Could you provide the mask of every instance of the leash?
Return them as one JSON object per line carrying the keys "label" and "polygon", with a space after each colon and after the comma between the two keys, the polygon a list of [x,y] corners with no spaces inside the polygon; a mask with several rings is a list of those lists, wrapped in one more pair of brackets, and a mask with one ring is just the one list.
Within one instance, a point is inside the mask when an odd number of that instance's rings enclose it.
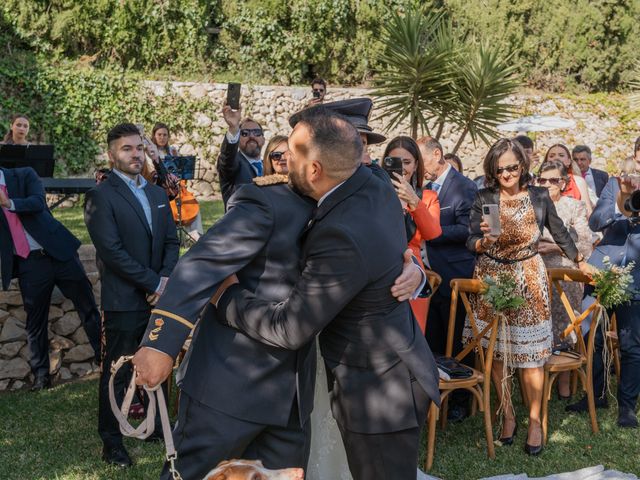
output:
{"label": "leash", "polygon": [[166,402],[163,391],[160,384],[155,387],[151,388],[146,385],[143,386],[149,398],[146,417],[138,427],[134,428],[128,421],[128,413],[137,387],[135,383],[135,370],[125,394],[121,407],[118,407],[115,397],[113,382],[116,374],[121,367],[132,360],[133,356],[121,356],[117,361],[112,363],[110,370],[111,374],[109,379],[108,390],[111,409],[119,425],[121,433],[125,436],[143,440],[149,437],[155,430],[155,422],[156,410],[159,410],[166,452],[165,457],[169,464],[169,470],[174,480],[183,480],[175,465],[177,455],[173,440]]}

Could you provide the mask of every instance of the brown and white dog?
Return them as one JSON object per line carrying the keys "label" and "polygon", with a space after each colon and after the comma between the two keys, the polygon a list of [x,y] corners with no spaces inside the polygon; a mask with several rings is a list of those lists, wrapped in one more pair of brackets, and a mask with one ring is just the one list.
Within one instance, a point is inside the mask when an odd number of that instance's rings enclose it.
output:
{"label": "brown and white dog", "polygon": [[304,470],[301,468],[290,468],[278,470],[270,470],[265,468],[260,460],[250,460],[234,459],[220,462],[217,466],[206,475],[203,480],[304,480]]}

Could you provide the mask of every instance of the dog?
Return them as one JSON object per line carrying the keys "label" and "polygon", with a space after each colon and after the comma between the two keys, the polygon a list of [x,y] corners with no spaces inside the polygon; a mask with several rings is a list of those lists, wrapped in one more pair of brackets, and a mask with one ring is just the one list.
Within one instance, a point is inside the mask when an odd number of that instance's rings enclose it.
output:
{"label": "dog", "polygon": [[213,470],[206,474],[203,480],[304,480],[304,470],[301,468],[291,468],[276,470],[270,470],[265,468],[260,460],[253,460],[233,459],[220,462]]}

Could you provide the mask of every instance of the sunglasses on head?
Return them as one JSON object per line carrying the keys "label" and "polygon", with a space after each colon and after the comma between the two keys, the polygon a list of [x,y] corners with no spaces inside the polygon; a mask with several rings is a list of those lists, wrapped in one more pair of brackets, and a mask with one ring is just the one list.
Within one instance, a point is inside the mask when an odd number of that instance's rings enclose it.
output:
{"label": "sunglasses on head", "polygon": [[241,129],[239,134],[243,137],[253,136],[256,137],[260,137],[264,134],[263,133],[262,129],[258,128],[254,129]]}
{"label": "sunglasses on head", "polygon": [[285,152],[278,151],[274,151],[269,154],[269,159],[271,160],[280,161],[283,159],[284,155]]}
{"label": "sunglasses on head", "polygon": [[541,178],[537,178],[537,183],[540,185],[544,185],[548,182],[551,185],[557,185],[561,184],[559,183],[564,179],[555,177],[553,178],[545,178],[539,177]]}
{"label": "sunglasses on head", "polygon": [[518,172],[520,168],[520,164],[514,164],[504,167],[498,167],[496,171],[497,175],[502,175],[505,171],[510,173],[514,173]]}

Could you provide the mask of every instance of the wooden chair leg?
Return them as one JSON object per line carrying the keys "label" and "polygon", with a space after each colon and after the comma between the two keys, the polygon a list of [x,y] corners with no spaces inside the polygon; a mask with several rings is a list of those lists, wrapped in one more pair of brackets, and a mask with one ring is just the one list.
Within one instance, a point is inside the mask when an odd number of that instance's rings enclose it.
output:
{"label": "wooden chair leg", "polygon": [[570,377],[571,384],[570,389],[571,395],[575,397],[577,393],[578,383],[578,376],[576,372],[571,370]]}
{"label": "wooden chair leg", "polygon": [[432,467],[434,458],[435,447],[436,425],[438,413],[439,413],[438,408],[433,402],[431,402],[428,414],[427,448],[427,453],[425,463],[425,471],[429,471]]}
{"label": "wooden chair leg", "polygon": [[548,416],[548,405],[551,388],[551,383],[550,378],[549,371],[545,369],[544,372],[543,395],[542,402],[541,423],[542,429],[542,444],[546,446],[547,440]]}
{"label": "wooden chair leg", "polygon": [[495,459],[495,449],[493,441],[493,424],[491,418],[492,414],[490,402],[490,393],[489,386],[492,382],[486,382],[483,391],[483,412],[485,428],[485,432],[487,444],[487,454],[490,459]]}
{"label": "wooden chair leg", "polygon": [[447,425],[448,407],[449,396],[446,396],[443,400],[441,404],[440,413],[439,411],[440,421],[440,427],[443,431],[445,429]]}
{"label": "wooden chair leg", "polygon": [[582,370],[578,370],[583,380],[584,388],[586,390],[592,431],[594,433],[598,433],[599,429],[597,421],[597,416],[595,406],[595,398],[593,386],[592,376],[592,372],[590,371],[586,373]]}
{"label": "wooden chair leg", "polygon": [[617,345],[614,344],[614,342],[610,342],[611,346],[609,351],[613,353],[613,359],[614,367],[618,385],[620,382],[620,374],[621,370],[620,359],[619,351]]}

